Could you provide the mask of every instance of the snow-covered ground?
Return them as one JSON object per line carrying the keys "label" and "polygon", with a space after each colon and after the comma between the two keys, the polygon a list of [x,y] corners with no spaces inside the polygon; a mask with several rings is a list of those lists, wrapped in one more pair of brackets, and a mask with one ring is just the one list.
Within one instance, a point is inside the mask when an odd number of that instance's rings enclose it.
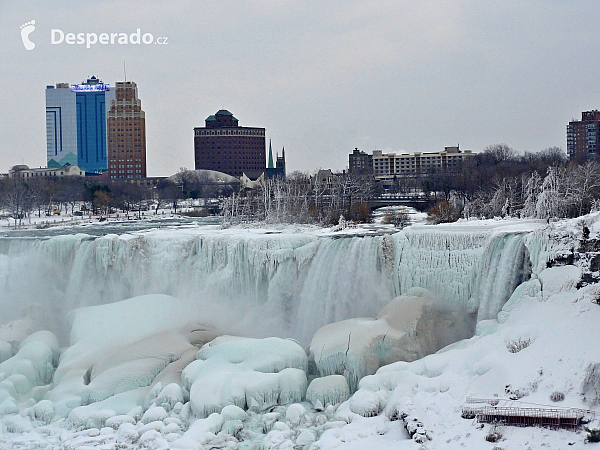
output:
{"label": "snow-covered ground", "polygon": [[[583,448],[586,432],[499,426],[500,440],[494,444],[485,440],[492,427],[460,416],[466,397],[489,398],[516,403],[595,410],[600,402],[600,305],[600,288],[595,240],[600,230],[599,214],[579,219],[552,223],[512,220],[464,221],[447,225],[415,225],[392,235],[389,226],[320,229],[315,227],[226,228],[190,224],[94,237],[80,234],[39,238],[10,237],[0,240],[0,316],[9,321],[0,327],[0,448],[199,449],[221,448],[258,449],[493,449]],[[67,334],[57,326],[55,310],[68,315]],[[590,241],[578,252],[584,224],[590,228]],[[18,306],[26,310],[23,318],[12,317]]]}

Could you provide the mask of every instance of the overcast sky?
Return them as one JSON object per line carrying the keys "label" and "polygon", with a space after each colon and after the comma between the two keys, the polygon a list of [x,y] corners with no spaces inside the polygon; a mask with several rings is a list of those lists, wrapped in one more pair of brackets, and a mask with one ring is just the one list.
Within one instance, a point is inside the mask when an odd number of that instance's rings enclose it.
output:
{"label": "overcast sky", "polygon": [[[537,151],[554,145],[565,149],[565,125],[584,110],[600,108],[600,6],[597,0],[416,1],[412,0],[336,1],[235,0],[61,1],[0,0],[0,173],[21,162],[33,167],[46,165],[45,118],[45,86],[59,82],[79,83],[93,74],[111,84],[124,79],[122,64],[126,62],[127,78],[136,82],[146,115],[148,176],[172,175],[181,167],[193,168],[193,127],[204,126],[205,117],[224,107],[234,114],[242,126],[264,127],[276,151],[285,145],[288,170],[345,169],[352,148],[401,152],[437,151],[460,142],[461,148],[477,151],[492,143],[506,143],[519,151]],[[134,33],[138,29],[155,37],[167,37],[167,45],[85,45],[51,44],[51,29],[77,33]],[[36,48],[27,52],[21,40],[20,27],[31,20],[37,21],[30,37]]]}

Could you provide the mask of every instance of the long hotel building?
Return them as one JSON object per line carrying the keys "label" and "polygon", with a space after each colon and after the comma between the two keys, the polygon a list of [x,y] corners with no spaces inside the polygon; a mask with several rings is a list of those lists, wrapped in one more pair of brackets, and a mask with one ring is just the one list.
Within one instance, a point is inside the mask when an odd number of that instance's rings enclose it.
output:
{"label": "long hotel building", "polygon": [[373,173],[376,179],[392,179],[393,177],[422,175],[438,171],[450,171],[460,163],[463,159],[476,155],[469,150],[461,151],[458,146],[455,147],[445,147],[444,151],[439,152],[406,154],[389,153],[385,154],[379,150],[375,150],[372,155]]}

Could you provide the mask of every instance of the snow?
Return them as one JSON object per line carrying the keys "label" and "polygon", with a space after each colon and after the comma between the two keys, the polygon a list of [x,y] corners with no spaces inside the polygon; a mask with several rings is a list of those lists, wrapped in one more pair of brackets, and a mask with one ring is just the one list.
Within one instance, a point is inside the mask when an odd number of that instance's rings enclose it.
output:
{"label": "snow", "polygon": [[213,413],[219,413],[228,405],[234,405],[244,409],[262,411],[280,403],[288,403],[302,399],[305,395],[307,382],[305,373],[308,363],[304,350],[294,340],[275,338],[260,339],[220,336],[202,347],[197,356],[197,360],[188,365],[182,373],[183,388],[189,390],[191,407],[196,417],[206,417]]}
{"label": "snow", "polygon": [[[518,399],[531,404],[550,404],[552,393],[564,394],[561,407],[597,408],[599,327],[598,285],[581,283],[588,264],[584,259],[560,266],[560,257],[578,246],[579,220],[547,224],[534,221],[463,221],[443,226],[415,225],[393,235],[307,230],[295,236],[292,228],[159,230],[93,238],[80,235],[28,241],[16,237],[0,243],[1,262],[0,297],[9,321],[22,296],[42,291],[11,279],[49,279],[36,306],[22,300],[26,315],[0,326],[0,447],[13,448],[222,448],[309,448],[313,450],[378,448],[477,449],[494,446],[483,439],[491,428],[459,417],[466,397]],[[582,448],[585,433],[544,429],[503,427],[499,448]],[[70,313],[68,335],[53,326],[53,300],[66,299],[59,312],[82,306]],[[598,213],[583,219],[595,234],[600,227]],[[300,343],[280,336],[293,336],[310,345],[314,366]],[[463,321],[470,325],[466,339],[453,333]],[[222,336],[234,329],[249,337]]]}
{"label": "snow", "polygon": [[348,399],[350,395],[350,391],[348,383],[345,377],[341,375],[331,375],[313,379],[307,389],[306,397],[312,404],[315,409],[321,410],[330,405],[336,405]]}
{"label": "snow", "polygon": [[[79,309],[72,313],[71,346],[63,352],[59,365],[54,374],[54,386],[49,396],[55,403],[61,415],[69,414],[70,409],[77,408],[72,418],[76,423],[85,422],[87,417],[100,409],[114,410],[118,414],[127,414],[132,408],[143,405],[145,397],[150,394],[151,388],[159,383],[180,382],[180,372],[194,357],[197,350],[196,344],[201,344],[215,337],[216,333],[205,330],[190,311],[188,303],[165,295],[148,295],[110,304]],[[170,387],[163,397],[165,403],[183,401],[183,396]]]}

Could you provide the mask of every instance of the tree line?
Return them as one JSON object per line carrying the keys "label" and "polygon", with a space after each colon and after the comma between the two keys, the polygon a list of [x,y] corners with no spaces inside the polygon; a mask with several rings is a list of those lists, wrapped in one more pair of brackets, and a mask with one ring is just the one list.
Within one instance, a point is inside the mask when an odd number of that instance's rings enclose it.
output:
{"label": "tree line", "polygon": [[[285,177],[266,178],[256,189],[244,189],[239,183],[216,179],[209,174],[182,168],[174,177],[158,180],[152,187],[125,180],[92,179],[76,177],[58,178],[6,178],[0,181],[0,207],[18,224],[35,214],[39,216],[66,213],[74,214],[77,207],[81,211],[104,215],[116,210],[141,216],[143,210],[153,209],[156,214],[160,208],[170,207],[176,214],[182,199],[219,199],[219,207],[226,223],[248,222],[337,224],[341,219],[367,223],[373,218],[368,200],[383,193],[384,186],[370,174],[334,173],[321,170],[311,176],[307,173],[294,172]],[[462,218],[517,217],[547,219],[580,216],[600,207],[600,164],[593,159],[568,158],[560,148],[552,147],[537,153],[520,154],[505,144],[495,144],[485,148],[483,152],[464,159],[459,165],[447,170],[438,169],[408,177],[398,177],[385,187],[389,192],[423,198],[431,202],[430,217],[433,222],[449,222]]]}
{"label": "tree line", "polygon": [[320,176],[318,172],[312,176],[302,172],[294,172],[284,177],[276,177],[264,180],[257,189],[242,190],[222,200],[222,213],[227,224],[259,220],[268,223],[296,223],[337,224],[341,219],[362,222],[370,221],[372,214],[368,201],[377,190],[373,176],[345,174]]}
{"label": "tree line", "polygon": [[434,222],[447,222],[454,221],[461,217],[468,218],[516,217],[523,218],[552,219],[576,217],[588,213],[599,206],[600,192],[600,165],[595,159],[583,158],[568,158],[560,148],[554,147],[546,149],[538,153],[526,153],[522,156],[505,144],[490,145],[481,153],[463,162],[456,172],[442,177],[444,198],[435,205],[430,212],[430,216]]}
{"label": "tree line", "polygon": [[38,177],[24,178],[16,176],[0,180],[0,208],[11,218],[15,219],[15,227],[19,226],[33,214],[40,217],[58,214],[74,214],[77,207],[79,212],[103,216],[118,210],[141,217],[142,211],[153,209],[156,215],[161,208],[170,208],[177,214],[181,199],[210,199],[230,195],[239,189],[239,183],[230,183],[216,182],[204,174],[182,168],[173,177],[161,179],[150,185],[130,180],[72,177]]}

